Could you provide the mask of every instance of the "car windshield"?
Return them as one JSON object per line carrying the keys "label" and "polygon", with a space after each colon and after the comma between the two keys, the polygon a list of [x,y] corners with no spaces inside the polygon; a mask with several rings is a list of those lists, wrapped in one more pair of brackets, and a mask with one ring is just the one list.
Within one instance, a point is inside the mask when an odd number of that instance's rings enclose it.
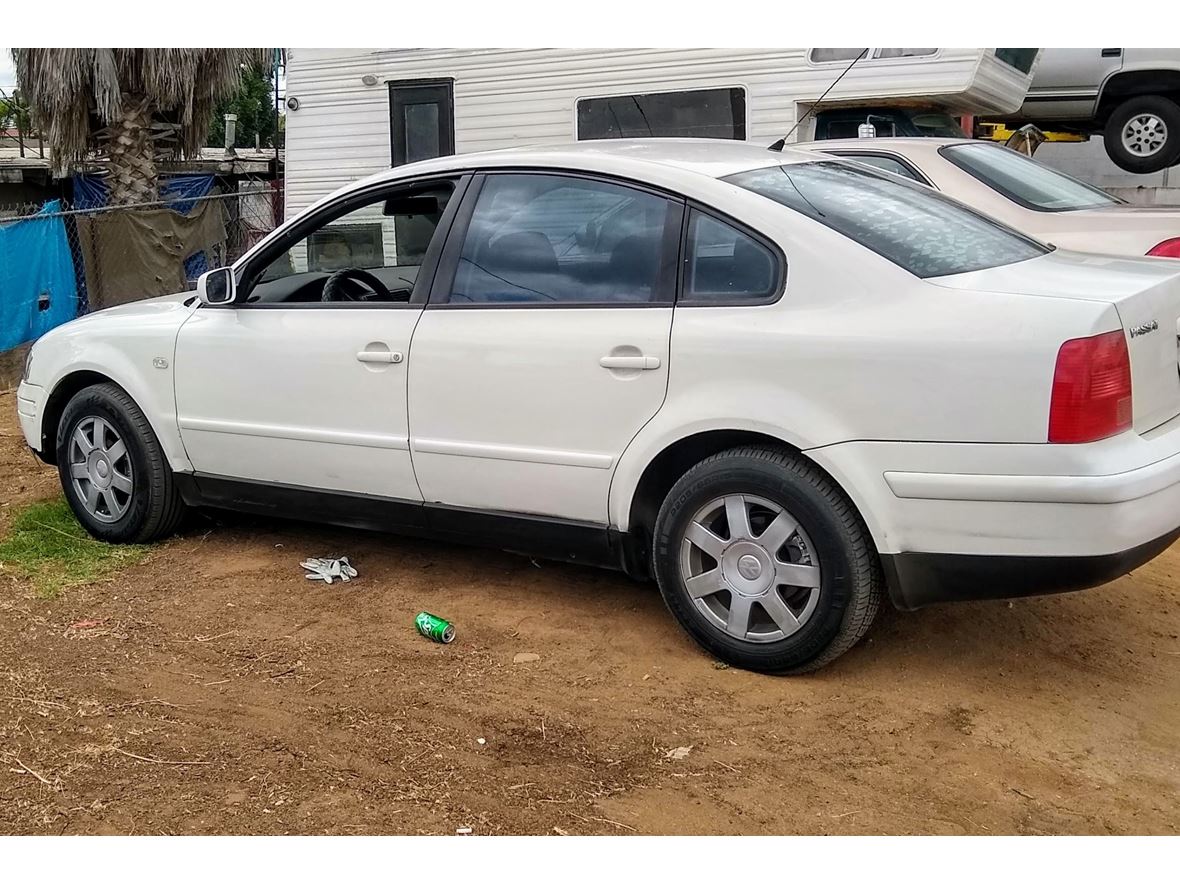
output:
{"label": "car windshield", "polygon": [[964,131],[957,121],[948,114],[939,112],[924,112],[911,114],[910,121],[923,137],[949,137],[960,138],[964,137]]}
{"label": "car windshield", "polygon": [[939,151],[946,159],[988,186],[1027,208],[1043,211],[1068,211],[1116,205],[1122,202],[1099,189],[1042,164],[1016,151],[994,144],[978,143],[943,146]]}
{"label": "car windshield", "polygon": [[785,205],[837,231],[922,278],[955,274],[1018,262],[1044,254],[1050,249],[1042,244],[1001,225],[924,186],[853,163],[834,161],[773,166],[732,175],[725,180]]}

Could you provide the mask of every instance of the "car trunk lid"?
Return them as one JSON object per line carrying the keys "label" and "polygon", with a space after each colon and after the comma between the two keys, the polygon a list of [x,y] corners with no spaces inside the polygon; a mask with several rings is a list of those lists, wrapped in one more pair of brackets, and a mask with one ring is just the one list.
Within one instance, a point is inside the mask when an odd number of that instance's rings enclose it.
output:
{"label": "car trunk lid", "polygon": [[[978,289],[1005,293],[1111,303],[1126,336],[1131,368],[1134,430],[1143,434],[1180,414],[1180,263],[1172,259],[1124,259],[1059,251],[1027,261],[958,275],[929,279],[930,283],[951,288]],[[1097,334],[1111,329],[1094,329]]]}

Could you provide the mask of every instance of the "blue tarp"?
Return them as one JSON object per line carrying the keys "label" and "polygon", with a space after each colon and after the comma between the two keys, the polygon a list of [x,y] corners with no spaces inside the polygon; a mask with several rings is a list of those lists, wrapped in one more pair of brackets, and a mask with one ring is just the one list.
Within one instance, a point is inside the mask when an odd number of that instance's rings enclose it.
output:
{"label": "blue tarp", "polygon": [[[161,200],[168,201],[168,208],[186,215],[192,210],[195,200],[210,193],[214,185],[214,176],[205,174],[178,175],[161,179],[159,187]],[[105,207],[108,202],[109,190],[105,182],[100,177],[85,175],[74,175],[73,180],[73,209],[89,209]]]}
{"label": "blue tarp", "polygon": [[74,268],[63,217],[53,215],[61,210],[60,200],[45,203],[38,215],[10,223],[0,224],[0,351],[22,344],[75,317],[79,311]]}

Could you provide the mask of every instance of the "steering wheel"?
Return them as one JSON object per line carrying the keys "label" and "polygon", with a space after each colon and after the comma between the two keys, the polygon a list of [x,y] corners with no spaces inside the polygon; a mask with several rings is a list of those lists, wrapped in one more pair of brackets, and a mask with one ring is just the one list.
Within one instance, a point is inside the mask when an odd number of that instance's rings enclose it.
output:
{"label": "steering wheel", "polygon": [[[335,302],[344,301],[355,302],[378,301],[393,301],[393,296],[389,289],[374,275],[360,268],[345,268],[335,272],[325,281],[321,298],[321,302]],[[355,284],[348,286],[344,285],[345,281]]]}

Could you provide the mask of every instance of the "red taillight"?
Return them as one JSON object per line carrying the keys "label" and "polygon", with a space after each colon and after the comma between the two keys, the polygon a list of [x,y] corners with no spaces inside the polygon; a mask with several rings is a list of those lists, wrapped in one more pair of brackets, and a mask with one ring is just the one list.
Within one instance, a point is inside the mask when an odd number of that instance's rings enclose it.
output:
{"label": "red taillight", "polygon": [[1130,428],[1132,423],[1132,391],[1129,355],[1125,334],[1120,331],[1066,341],[1059,350],[1054,374],[1047,440],[1052,443],[1080,443],[1103,439]]}
{"label": "red taillight", "polygon": [[1159,243],[1146,253],[1149,256],[1175,258],[1180,258],[1180,237],[1165,240]]}

